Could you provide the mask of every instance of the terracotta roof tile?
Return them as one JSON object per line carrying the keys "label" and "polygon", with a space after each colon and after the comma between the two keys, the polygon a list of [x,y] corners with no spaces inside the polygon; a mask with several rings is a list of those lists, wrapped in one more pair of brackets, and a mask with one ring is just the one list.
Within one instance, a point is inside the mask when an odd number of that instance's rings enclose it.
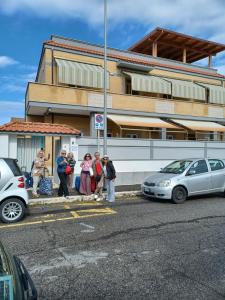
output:
{"label": "terracotta roof tile", "polygon": [[29,122],[13,121],[0,126],[0,132],[6,132],[4,133],[10,132],[29,133],[51,134],[68,135],[80,135],[80,131],[69,126],[62,124],[40,123],[42,122]]}
{"label": "terracotta roof tile", "polygon": [[[187,72],[214,77],[223,78],[225,78],[222,74],[217,74],[219,73],[214,74],[210,73],[211,72],[197,70],[189,68],[173,66],[165,64],[153,62],[146,61],[146,60],[130,58],[121,55],[117,55],[109,53],[106,55],[111,58],[119,59],[125,61],[133,63],[137,63],[150,66],[155,66],[162,67],[170,69],[183,71]],[[79,47],[56,42],[51,40],[49,41],[44,42],[44,44],[73,50],[87,53],[92,54],[99,55],[103,56],[103,51],[94,50],[86,48]]]}

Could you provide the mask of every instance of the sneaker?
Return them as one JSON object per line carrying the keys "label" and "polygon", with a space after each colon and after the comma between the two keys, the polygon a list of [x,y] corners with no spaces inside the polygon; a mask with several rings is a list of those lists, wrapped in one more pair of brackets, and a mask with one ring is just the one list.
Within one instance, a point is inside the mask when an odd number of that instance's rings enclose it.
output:
{"label": "sneaker", "polygon": [[94,195],[94,199],[97,200],[98,199],[98,195]]}
{"label": "sneaker", "polygon": [[101,198],[97,198],[96,201],[98,202],[102,200]]}
{"label": "sneaker", "polygon": [[68,196],[64,196],[65,199],[70,199],[70,197]]}
{"label": "sneaker", "polygon": [[35,193],[32,193],[33,196],[37,198],[39,197],[39,194]]}

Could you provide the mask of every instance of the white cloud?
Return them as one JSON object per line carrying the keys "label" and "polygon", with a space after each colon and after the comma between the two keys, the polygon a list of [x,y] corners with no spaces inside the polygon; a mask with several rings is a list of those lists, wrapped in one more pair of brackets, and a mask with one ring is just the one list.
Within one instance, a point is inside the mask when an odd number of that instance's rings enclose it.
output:
{"label": "white cloud", "polygon": [[1,113],[0,120],[0,124],[3,124],[10,121],[11,117],[24,117],[24,101],[16,101],[10,100],[8,101],[4,100],[0,100],[0,109]]}
{"label": "white cloud", "polygon": [[19,63],[15,60],[7,56],[0,56],[0,68],[1,68],[17,64]]}
{"label": "white cloud", "polygon": [[18,92],[25,93],[27,83],[29,82],[27,81],[34,81],[34,80],[36,76],[36,72],[33,72],[29,73],[23,73],[6,75],[0,76],[0,85],[1,87],[0,92]]}
{"label": "white cloud", "polygon": [[[108,0],[108,15],[110,20],[110,24],[123,23],[129,21],[144,25],[147,28],[151,29],[156,26],[163,26],[171,28],[178,28],[185,33],[198,34],[203,32],[205,36],[209,37],[218,35],[218,32],[221,32],[225,25],[224,11],[225,7],[225,2],[220,0],[190,0],[137,0]],[[83,1],[77,0],[62,0],[58,1],[52,0],[37,0],[33,1],[27,0],[7,0],[0,2],[0,10],[6,14],[12,14],[19,12],[30,14],[31,13],[35,14],[41,17],[65,18],[81,19],[94,26],[103,24],[103,0],[87,0]],[[221,38],[225,41],[223,34]]]}

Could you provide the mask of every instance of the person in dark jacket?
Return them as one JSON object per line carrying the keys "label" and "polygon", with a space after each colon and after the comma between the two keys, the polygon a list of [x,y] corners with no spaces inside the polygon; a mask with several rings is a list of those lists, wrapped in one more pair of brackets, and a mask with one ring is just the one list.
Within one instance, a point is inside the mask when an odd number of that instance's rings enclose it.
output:
{"label": "person in dark jacket", "polygon": [[68,162],[66,156],[66,151],[64,150],[62,150],[60,155],[57,159],[57,170],[58,176],[60,180],[60,183],[58,191],[58,195],[59,197],[63,196],[68,199],[69,195],[67,184],[67,176],[65,172],[66,167],[68,164]]}
{"label": "person in dark jacket", "polygon": [[115,184],[116,172],[113,164],[111,160],[109,160],[109,156],[108,155],[104,155],[102,161],[104,174],[106,187],[107,189],[107,193],[106,200],[110,202],[114,202],[115,200]]}

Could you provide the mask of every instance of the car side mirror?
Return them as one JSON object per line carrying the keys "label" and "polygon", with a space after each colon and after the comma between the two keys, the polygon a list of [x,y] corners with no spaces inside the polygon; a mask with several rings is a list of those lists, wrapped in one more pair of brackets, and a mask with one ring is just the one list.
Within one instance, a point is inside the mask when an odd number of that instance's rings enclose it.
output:
{"label": "car side mirror", "polygon": [[196,171],[192,169],[191,169],[187,172],[186,176],[189,176],[197,174],[196,173]]}

